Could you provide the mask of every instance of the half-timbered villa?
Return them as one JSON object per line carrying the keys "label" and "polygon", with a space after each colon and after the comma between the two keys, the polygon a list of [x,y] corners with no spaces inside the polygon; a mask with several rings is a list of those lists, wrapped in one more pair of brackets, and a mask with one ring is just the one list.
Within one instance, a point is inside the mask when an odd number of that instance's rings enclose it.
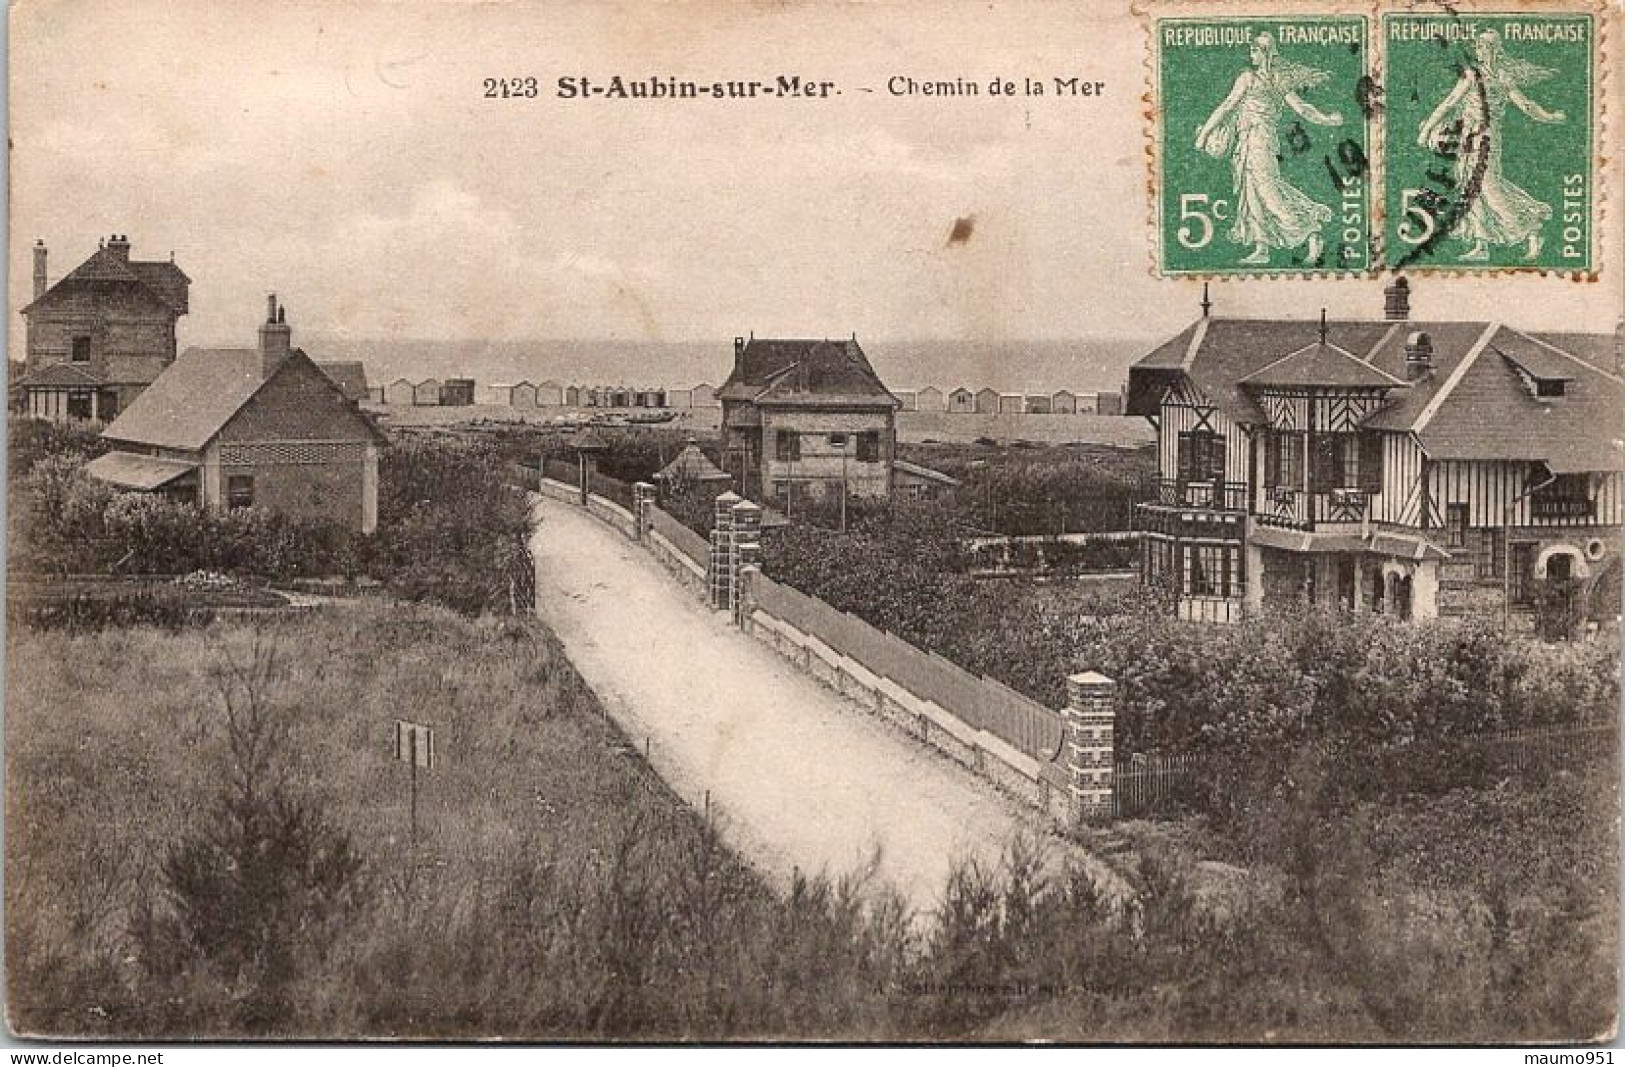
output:
{"label": "half-timbered villa", "polygon": [[1526,332],[1493,321],[1410,322],[1407,288],[1402,278],[1389,288],[1387,319],[1358,321],[1225,319],[1206,315],[1132,366],[1127,413],[1147,417],[1158,434],[1159,474],[1155,497],[1136,508],[1143,539],[1142,579],[1172,589],[1183,617],[1227,622],[1274,604],[1296,601],[1417,618],[1477,612],[1516,618],[1531,605],[1544,580],[1596,581],[1620,565],[1625,387],[1619,374],[1618,336]]}

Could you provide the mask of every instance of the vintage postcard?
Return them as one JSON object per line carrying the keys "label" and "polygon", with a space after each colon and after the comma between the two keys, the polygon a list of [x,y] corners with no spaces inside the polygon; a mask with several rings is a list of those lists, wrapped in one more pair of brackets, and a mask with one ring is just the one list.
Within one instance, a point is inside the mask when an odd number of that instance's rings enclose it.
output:
{"label": "vintage postcard", "polygon": [[[788,2],[20,0],[10,18],[4,893],[5,1019],[17,1042],[357,1041],[1538,1045],[1607,1043],[1618,1031],[1620,630],[1625,519],[1625,310],[1618,4],[1571,2]],[[1610,1050],[1528,1051],[1524,1063],[1612,1063]]]}

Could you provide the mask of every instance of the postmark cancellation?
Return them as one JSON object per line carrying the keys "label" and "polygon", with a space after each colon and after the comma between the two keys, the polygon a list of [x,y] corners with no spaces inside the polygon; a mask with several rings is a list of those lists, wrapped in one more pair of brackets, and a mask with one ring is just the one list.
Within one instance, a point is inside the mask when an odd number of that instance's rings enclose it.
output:
{"label": "postmark cancellation", "polygon": [[1219,4],[1142,10],[1148,39],[1147,129],[1154,271],[1167,276],[1355,275],[1381,271],[1539,271],[1594,277],[1596,232],[1603,198],[1597,186],[1599,19],[1590,8],[1547,7],[1511,10],[1418,9],[1415,5],[1320,5],[1282,14],[1279,8]]}

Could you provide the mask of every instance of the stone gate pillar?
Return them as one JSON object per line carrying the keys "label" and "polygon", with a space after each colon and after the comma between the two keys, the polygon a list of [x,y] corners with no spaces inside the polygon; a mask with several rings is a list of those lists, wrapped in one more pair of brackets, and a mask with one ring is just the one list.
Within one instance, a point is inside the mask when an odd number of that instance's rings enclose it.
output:
{"label": "stone gate pillar", "polygon": [[[731,507],[732,552],[730,558],[732,573],[730,584],[730,594],[727,606],[737,622],[739,602],[739,570],[748,563],[754,565],[758,557],[762,511],[760,506],[747,500],[740,500]],[[749,554],[748,562],[744,557]]]}
{"label": "stone gate pillar", "polygon": [[734,571],[734,506],[742,502],[742,498],[730,491],[720,495],[714,502],[714,524],[711,532],[707,574],[707,591],[709,601],[714,610],[731,609]]}
{"label": "stone gate pillar", "polygon": [[756,581],[761,572],[755,562],[756,550],[759,546],[752,544],[741,545],[743,561],[739,569],[736,586],[736,605],[734,613],[734,621],[747,633],[752,632],[752,619],[755,611]]}
{"label": "stone gate pillar", "polygon": [[655,503],[656,487],[650,483],[640,481],[633,484],[633,494],[635,529],[635,538],[639,541],[645,541],[652,522],[652,509]]}
{"label": "stone gate pillar", "polygon": [[1070,676],[1067,681],[1068,702],[1065,712],[1072,822],[1106,821],[1113,817],[1114,736],[1117,684],[1114,680],[1090,670]]}
{"label": "stone gate pillar", "polygon": [[733,593],[732,618],[737,626],[745,627],[754,610],[752,576],[759,573],[760,545],[753,541],[738,543],[736,551],[736,569]]}

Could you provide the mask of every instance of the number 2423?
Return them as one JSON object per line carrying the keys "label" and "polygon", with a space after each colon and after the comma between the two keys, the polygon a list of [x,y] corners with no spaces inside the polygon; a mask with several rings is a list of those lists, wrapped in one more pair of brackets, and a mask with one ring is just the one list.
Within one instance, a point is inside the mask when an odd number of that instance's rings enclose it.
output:
{"label": "number 2423", "polygon": [[523,98],[528,99],[537,97],[539,93],[538,81],[535,76],[512,78],[487,78],[483,80],[484,98],[497,99]]}

